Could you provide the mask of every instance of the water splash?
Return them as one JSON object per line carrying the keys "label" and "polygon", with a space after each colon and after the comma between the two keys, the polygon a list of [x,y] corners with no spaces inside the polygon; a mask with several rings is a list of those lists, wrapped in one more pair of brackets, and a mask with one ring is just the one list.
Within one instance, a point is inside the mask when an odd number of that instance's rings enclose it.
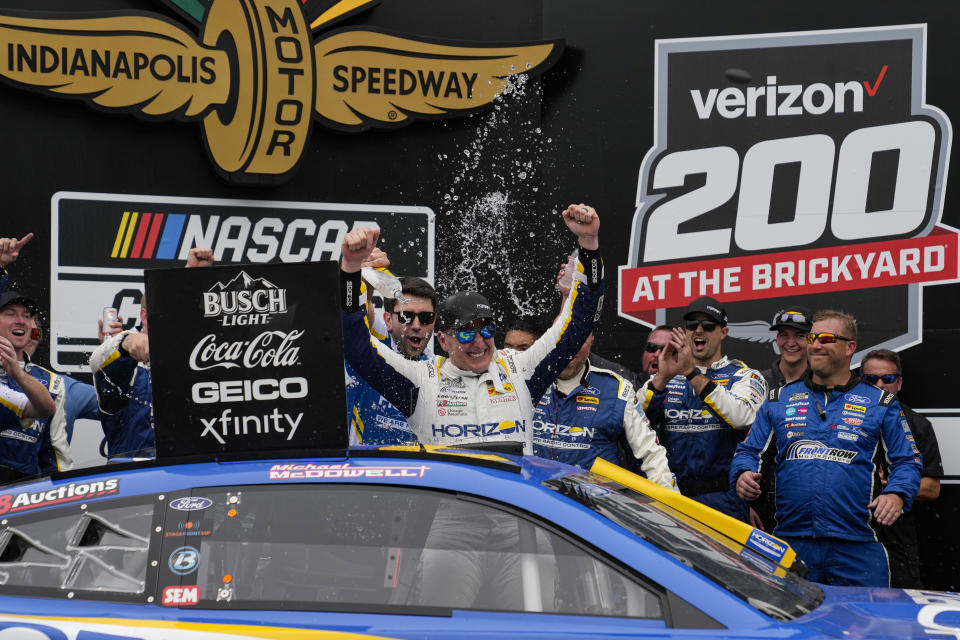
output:
{"label": "water splash", "polygon": [[438,159],[453,165],[453,177],[443,186],[437,223],[437,287],[442,297],[463,289],[478,290],[492,301],[498,322],[519,316],[547,317],[556,311],[558,300],[554,280],[558,267],[575,242],[560,219],[557,203],[550,200],[557,188],[544,188],[541,172],[557,156],[540,126],[538,85],[529,83],[527,76],[510,76],[508,87],[494,101],[492,110],[474,117],[477,123],[472,137],[457,154],[439,154]]}

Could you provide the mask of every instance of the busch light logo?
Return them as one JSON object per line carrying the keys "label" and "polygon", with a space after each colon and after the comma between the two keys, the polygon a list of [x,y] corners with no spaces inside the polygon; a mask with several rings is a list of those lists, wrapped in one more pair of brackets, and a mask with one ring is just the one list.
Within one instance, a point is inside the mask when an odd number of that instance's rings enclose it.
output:
{"label": "busch light logo", "polygon": [[203,294],[204,317],[219,318],[221,326],[250,325],[262,325],[268,322],[271,314],[287,313],[286,290],[280,288],[263,278],[252,278],[246,272],[242,271],[227,284],[218,282]]}
{"label": "busch light logo", "polygon": [[855,457],[857,456],[858,452],[844,449],[832,448],[818,441],[804,440],[793,443],[788,447],[786,460],[805,460],[818,459],[845,464],[850,464]]}

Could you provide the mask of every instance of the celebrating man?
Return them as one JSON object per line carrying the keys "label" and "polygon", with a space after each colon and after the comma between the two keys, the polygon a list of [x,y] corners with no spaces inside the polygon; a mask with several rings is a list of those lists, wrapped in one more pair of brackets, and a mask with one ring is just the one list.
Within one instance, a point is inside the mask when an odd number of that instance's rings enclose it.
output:
{"label": "celebrating man", "polygon": [[451,444],[520,441],[526,454],[532,454],[533,405],[574,356],[590,333],[602,298],[603,269],[598,240],[599,219],[594,209],[582,204],[569,206],[563,213],[564,222],[577,237],[580,247],[580,266],[588,282],[580,283],[549,330],[527,351],[497,350],[494,344],[493,310],[485,298],[476,292],[459,292],[443,300],[439,310],[437,340],[450,357],[411,362],[368,335],[359,301],[361,263],[375,247],[380,230],[358,228],[348,233],[343,241],[341,270],[344,317],[345,356],[349,365],[404,414],[421,444]]}

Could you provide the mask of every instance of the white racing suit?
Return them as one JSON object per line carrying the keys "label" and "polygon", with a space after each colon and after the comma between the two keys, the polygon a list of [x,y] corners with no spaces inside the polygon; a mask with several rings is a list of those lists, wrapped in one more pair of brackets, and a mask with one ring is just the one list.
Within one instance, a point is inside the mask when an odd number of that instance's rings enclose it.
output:
{"label": "white racing suit", "polygon": [[411,429],[421,443],[447,445],[486,442],[522,442],[524,454],[533,454],[533,406],[577,352],[592,330],[602,302],[603,272],[599,252],[580,249],[580,268],[588,282],[580,282],[570,295],[557,319],[547,332],[526,351],[500,350],[495,353],[487,370],[478,374],[457,368],[448,359],[435,357],[421,361],[409,361],[369,334],[359,302],[360,275],[341,272],[345,359],[355,371],[406,416]]}

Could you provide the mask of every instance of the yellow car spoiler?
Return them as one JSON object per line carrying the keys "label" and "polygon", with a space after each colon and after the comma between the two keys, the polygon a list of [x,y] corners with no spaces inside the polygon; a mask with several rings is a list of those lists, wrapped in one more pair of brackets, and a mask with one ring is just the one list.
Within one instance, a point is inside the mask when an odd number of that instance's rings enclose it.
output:
{"label": "yellow car spoiler", "polygon": [[743,546],[749,548],[777,564],[780,570],[774,572],[780,575],[792,567],[796,559],[796,553],[785,541],[678,493],[670,490],[598,457],[590,469],[591,472],[612,480],[650,497],[672,508],[699,523],[724,535]]}

